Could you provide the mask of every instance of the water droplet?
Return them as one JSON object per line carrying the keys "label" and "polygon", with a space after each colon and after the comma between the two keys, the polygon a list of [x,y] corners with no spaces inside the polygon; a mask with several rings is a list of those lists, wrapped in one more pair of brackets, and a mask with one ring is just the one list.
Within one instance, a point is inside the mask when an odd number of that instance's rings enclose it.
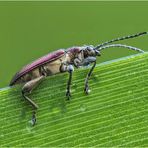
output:
{"label": "water droplet", "polygon": [[86,106],[87,105],[83,104],[81,105],[80,106],[80,111],[83,112],[86,110]]}
{"label": "water droplet", "polygon": [[91,91],[90,88],[89,90],[88,88],[88,95]]}
{"label": "water droplet", "polygon": [[129,90],[128,93],[131,94],[132,92],[132,90]]}
{"label": "water droplet", "polygon": [[4,134],[0,134],[0,138],[3,138],[4,136]]}

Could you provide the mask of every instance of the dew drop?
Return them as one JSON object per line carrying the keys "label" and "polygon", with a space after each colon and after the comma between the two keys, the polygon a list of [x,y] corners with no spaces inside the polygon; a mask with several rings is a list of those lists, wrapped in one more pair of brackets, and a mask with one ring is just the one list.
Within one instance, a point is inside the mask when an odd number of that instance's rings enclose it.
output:
{"label": "dew drop", "polygon": [[130,90],[127,92],[130,94],[133,92]]}
{"label": "dew drop", "polygon": [[4,134],[0,134],[0,138],[3,138],[4,136]]}
{"label": "dew drop", "polygon": [[90,88],[89,90],[88,88],[88,95],[91,91]]}
{"label": "dew drop", "polygon": [[86,110],[86,106],[87,105],[83,104],[81,105],[80,106],[80,111],[83,112]]}

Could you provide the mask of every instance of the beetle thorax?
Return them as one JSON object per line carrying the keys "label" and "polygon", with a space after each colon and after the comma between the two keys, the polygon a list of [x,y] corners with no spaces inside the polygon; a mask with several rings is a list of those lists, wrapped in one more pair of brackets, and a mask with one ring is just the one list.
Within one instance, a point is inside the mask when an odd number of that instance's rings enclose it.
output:
{"label": "beetle thorax", "polygon": [[68,49],[67,48],[67,53],[70,58],[70,61],[72,61],[77,57],[80,52],[82,47],[72,47]]}

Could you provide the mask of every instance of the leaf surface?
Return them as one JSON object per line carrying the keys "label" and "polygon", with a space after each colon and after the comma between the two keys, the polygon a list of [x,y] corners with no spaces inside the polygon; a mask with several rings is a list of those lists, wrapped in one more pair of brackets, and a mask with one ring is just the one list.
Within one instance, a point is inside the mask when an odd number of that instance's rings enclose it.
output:
{"label": "leaf surface", "polygon": [[0,146],[30,147],[34,146],[36,147],[40,146],[45,147],[50,146],[55,147],[59,146],[66,147],[78,146],[85,147],[98,146],[102,147],[111,146],[122,146],[126,147],[133,146],[148,146],[148,53],[144,53],[100,64],[96,67],[89,82],[91,90],[89,95],[84,95],[84,79],[89,69],[87,68],[79,69],[74,71],[72,86],[72,97],[70,101],[66,101],[65,93],[66,85],[68,78],[68,74],[65,73],[49,77],[34,91],[30,97],[40,106],[37,112],[37,122],[36,126],[32,127],[31,122],[32,111],[31,106],[26,103],[23,99],[20,92],[21,88],[19,86],[11,88],[0,89]]}

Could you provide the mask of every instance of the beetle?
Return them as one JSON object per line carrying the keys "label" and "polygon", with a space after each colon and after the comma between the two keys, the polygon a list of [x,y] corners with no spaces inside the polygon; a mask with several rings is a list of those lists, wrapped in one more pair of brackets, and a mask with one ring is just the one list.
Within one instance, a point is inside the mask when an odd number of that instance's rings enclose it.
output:
{"label": "beetle", "polygon": [[116,47],[121,47],[126,48],[140,52],[144,52],[144,51],[138,48],[131,46],[120,44],[109,44],[111,43],[122,40],[138,37],[147,34],[148,32],[143,32],[136,34],[114,39],[103,43],[98,45],[95,47],[91,45],[87,46],[86,45],[81,47],[77,46],[66,49],[61,49],[54,52],[52,52],[36,60],[30,64],[29,64],[24,67],[18,72],[15,75],[12,79],[9,85],[12,86],[18,84],[23,84],[21,92],[24,99],[28,101],[32,106],[33,110],[32,119],[32,124],[35,125],[36,121],[36,112],[38,108],[38,105],[27,96],[33,91],[31,90],[35,89],[40,83],[40,82],[48,76],[50,76],[63,72],[68,72],[69,74],[69,78],[67,83],[66,94],[67,99],[69,100],[71,96],[70,88],[72,80],[73,70],[74,72],[74,67],[79,68],[83,66],[87,66],[92,63],[93,63],[93,65],[90,69],[85,79],[84,90],[85,93],[88,94],[90,90],[89,89],[88,81],[96,65],[96,62],[97,56],[101,56],[101,55],[100,51],[107,48]]}

